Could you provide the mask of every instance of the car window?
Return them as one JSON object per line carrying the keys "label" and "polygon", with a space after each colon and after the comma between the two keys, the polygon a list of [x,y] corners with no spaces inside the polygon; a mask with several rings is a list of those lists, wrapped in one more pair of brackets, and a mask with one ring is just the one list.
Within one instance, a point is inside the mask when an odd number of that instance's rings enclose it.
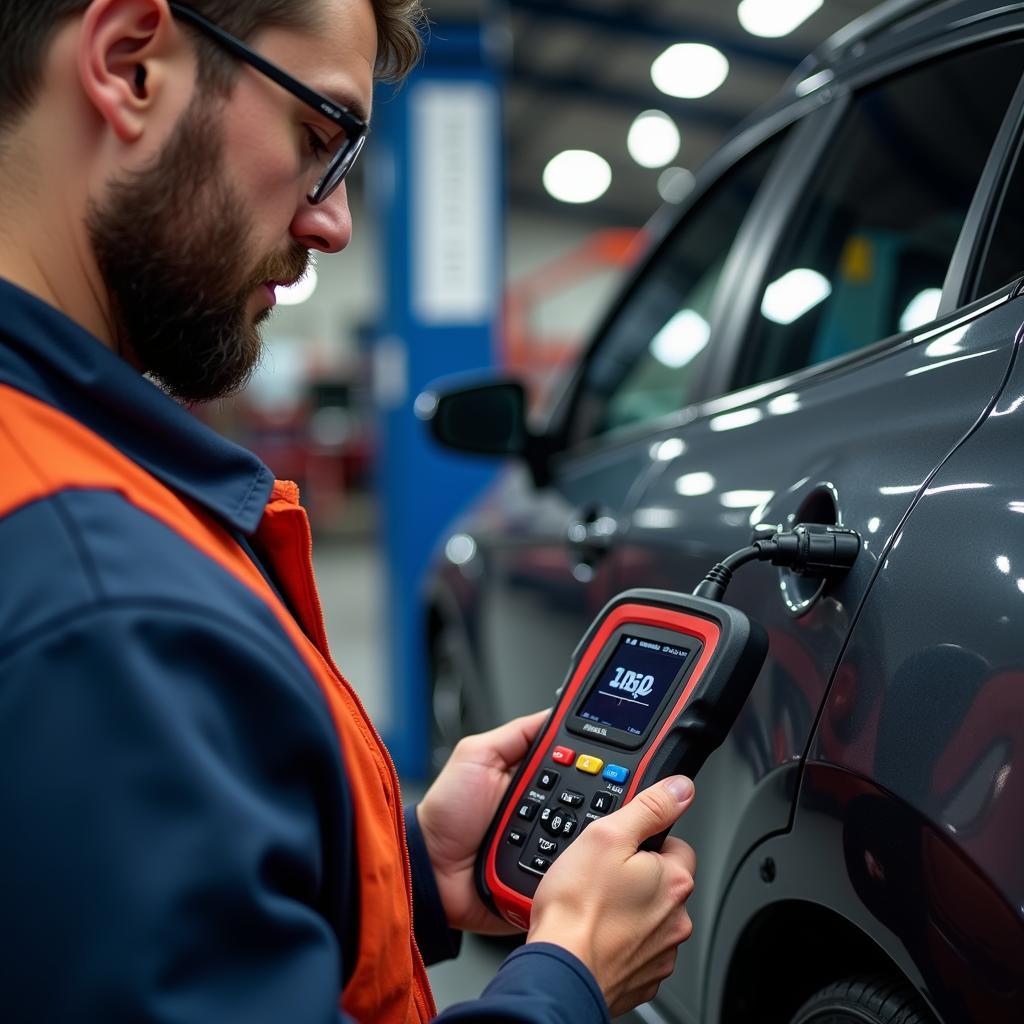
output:
{"label": "car window", "polygon": [[926,65],[857,94],[811,181],[806,201],[785,235],[769,271],[735,383],[739,387],[769,379],[833,358],[934,319],[950,259],[991,147],[1024,68],[1024,44],[1015,42],[964,53]]}
{"label": "car window", "polygon": [[574,443],[628,426],[657,419],[685,405],[710,334],[709,314],[721,271],[740,226],[782,142],[784,133],[778,133],[751,153],[724,175],[683,219],[651,263],[587,365],[570,437]]}
{"label": "car window", "polygon": [[991,232],[973,291],[973,298],[985,295],[1024,276],[1024,247],[1021,240],[1021,226],[1024,221],[1024,139],[1017,151],[1015,163],[995,215]]}

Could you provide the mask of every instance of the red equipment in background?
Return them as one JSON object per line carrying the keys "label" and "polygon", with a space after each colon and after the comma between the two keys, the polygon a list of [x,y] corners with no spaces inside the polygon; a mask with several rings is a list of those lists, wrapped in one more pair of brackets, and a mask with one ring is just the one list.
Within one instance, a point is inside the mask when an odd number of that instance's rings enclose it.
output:
{"label": "red equipment in background", "polygon": [[509,284],[505,292],[501,360],[503,365],[526,383],[534,403],[543,399],[560,369],[572,360],[587,336],[587,316],[571,318],[572,327],[560,325],[545,329],[542,315],[543,308],[603,275],[609,275],[616,281],[625,269],[634,263],[646,243],[646,234],[641,228],[600,229],[575,247]]}

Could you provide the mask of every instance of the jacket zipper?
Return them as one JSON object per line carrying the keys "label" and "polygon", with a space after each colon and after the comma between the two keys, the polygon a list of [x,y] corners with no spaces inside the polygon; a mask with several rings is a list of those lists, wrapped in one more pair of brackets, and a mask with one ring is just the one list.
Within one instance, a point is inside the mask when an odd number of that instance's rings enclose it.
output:
{"label": "jacket zipper", "polygon": [[[315,647],[334,677],[337,684],[352,700],[378,746],[389,772],[397,803],[394,813],[402,845],[402,858],[411,928],[413,923],[413,893],[408,851],[408,841],[401,801],[400,781],[391,755],[357,693],[335,664],[329,650],[325,621],[313,570],[313,552],[312,533],[306,518],[300,514],[295,520],[302,538],[305,542],[308,590],[318,629],[318,641]],[[428,1001],[428,1012],[436,1013],[425,965],[415,937],[411,936],[414,961]]]}

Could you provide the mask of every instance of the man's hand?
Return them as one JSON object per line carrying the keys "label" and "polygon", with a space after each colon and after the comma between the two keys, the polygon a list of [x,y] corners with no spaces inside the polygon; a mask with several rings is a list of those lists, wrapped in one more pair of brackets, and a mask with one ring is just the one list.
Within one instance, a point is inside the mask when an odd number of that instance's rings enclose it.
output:
{"label": "man's hand", "polygon": [[528,941],[548,941],[565,947],[589,967],[603,992],[613,1018],[652,998],[674,968],[678,946],[693,930],[685,904],[692,890],[696,859],[691,846],[674,837],[667,838],[660,853],[637,850],[641,842],[671,826],[692,802],[694,788],[689,780],[677,775],[643,791],[618,811],[590,825],[556,861],[539,884],[534,900]]}
{"label": "man's hand", "polygon": [[515,772],[549,713],[545,710],[513,721],[491,731],[465,738],[457,744],[448,762],[417,808],[417,816],[434,870],[449,927],[490,934],[512,933],[518,930],[490,912],[477,895],[474,882],[474,864],[490,822]]}

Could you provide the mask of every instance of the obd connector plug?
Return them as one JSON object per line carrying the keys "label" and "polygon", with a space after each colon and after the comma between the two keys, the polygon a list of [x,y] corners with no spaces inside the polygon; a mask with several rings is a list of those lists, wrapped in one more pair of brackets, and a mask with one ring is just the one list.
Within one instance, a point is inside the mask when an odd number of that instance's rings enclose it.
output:
{"label": "obd connector plug", "polygon": [[779,531],[770,537],[760,539],[715,565],[692,593],[696,596],[721,601],[736,569],[751,561],[766,561],[774,565],[788,568],[798,575],[817,577],[837,577],[846,573],[853,565],[861,549],[861,536],[855,531],[836,526],[821,527],[814,525],[801,524],[788,531]]}

